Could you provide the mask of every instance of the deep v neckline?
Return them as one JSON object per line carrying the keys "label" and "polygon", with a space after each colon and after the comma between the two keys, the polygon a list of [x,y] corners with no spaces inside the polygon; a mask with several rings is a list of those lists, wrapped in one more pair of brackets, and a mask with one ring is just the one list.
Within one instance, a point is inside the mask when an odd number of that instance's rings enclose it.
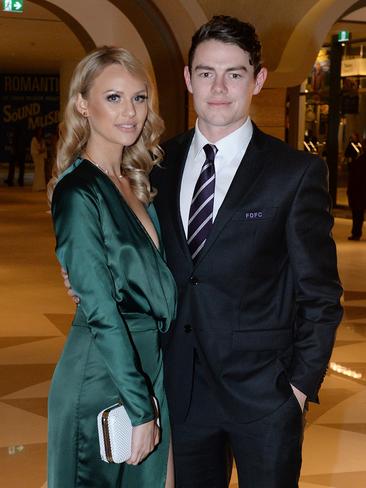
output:
{"label": "deep v neckline", "polygon": [[158,253],[161,257],[161,242],[159,234],[153,221],[147,209],[145,209],[147,215],[150,220],[152,225],[155,230],[158,241],[158,247],[152,238],[150,234],[141,220],[136,214],[127,202],[125,198],[120,190],[114,182],[98,167],[89,160],[84,157],[84,161],[87,161],[91,165],[107,179],[113,187],[118,194],[122,202],[148,239],[153,247]]}

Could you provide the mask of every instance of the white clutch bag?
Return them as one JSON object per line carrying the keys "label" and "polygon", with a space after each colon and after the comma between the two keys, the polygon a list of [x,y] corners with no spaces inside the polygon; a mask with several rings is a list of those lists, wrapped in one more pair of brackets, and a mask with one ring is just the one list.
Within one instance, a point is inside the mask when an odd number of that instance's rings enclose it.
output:
{"label": "white clutch bag", "polygon": [[[97,419],[98,432],[101,458],[104,461],[108,463],[124,463],[131,455],[132,425],[124,406],[120,402],[103,410],[98,414]],[[157,414],[158,412],[157,400],[153,398]],[[157,416],[157,423],[159,426],[158,414]]]}
{"label": "white clutch bag", "polygon": [[106,462],[111,463],[123,463],[130,457],[131,453],[132,425],[124,406],[121,404],[117,403],[103,410],[98,414],[97,419],[98,431],[101,459]]}

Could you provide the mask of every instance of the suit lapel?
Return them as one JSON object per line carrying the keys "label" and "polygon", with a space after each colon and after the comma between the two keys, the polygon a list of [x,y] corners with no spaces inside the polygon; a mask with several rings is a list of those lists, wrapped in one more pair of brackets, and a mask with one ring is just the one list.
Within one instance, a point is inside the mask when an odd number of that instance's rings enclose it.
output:
{"label": "suit lapel", "polygon": [[263,156],[263,151],[266,141],[265,136],[253,123],[253,135],[245,154],[234,177],[229,189],[215,219],[213,226],[203,249],[196,263],[196,267],[202,261],[221,232],[226,224],[241,205],[246,196],[261,174],[265,165],[265,159]]}
{"label": "suit lapel", "polygon": [[171,202],[172,217],[180,245],[184,254],[191,265],[193,265],[185,234],[181,217],[180,206],[180,196],[182,177],[187,157],[194,134],[194,130],[191,130],[182,137],[181,141],[179,141],[177,150],[174,154],[169,153],[169,161],[175,160],[179,163],[173,165],[172,180]]}

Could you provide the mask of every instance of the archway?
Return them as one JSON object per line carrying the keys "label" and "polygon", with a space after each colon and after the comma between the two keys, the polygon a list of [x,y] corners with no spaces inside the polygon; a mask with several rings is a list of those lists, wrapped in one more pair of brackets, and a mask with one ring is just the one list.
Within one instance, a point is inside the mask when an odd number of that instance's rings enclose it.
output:
{"label": "archway", "polygon": [[186,130],[186,121],[187,105],[183,102],[186,98],[186,91],[183,79],[183,58],[173,33],[161,12],[151,0],[143,0],[139,2],[132,0],[109,0],[124,13],[134,25],[143,39],[150,55],[154,69],[158,90],[160,111],[166,126],[165,139]]}
{"label": "archway", "polygon": [[[158,88],[160,111],[166,125],[165,139],[186,129],[186,104],[182,102],[186,96],[182,73],[184,64],[183,59],[174,35],[162,14],[151,0],[145,0],[138,2],[131,0],[110,0],[110,2],[124,14],[133,25],[142,39],[150,56]],[[30,0],[46,8],[62,19],[78,38],[87,52],[95,47],[96,43],[94,38],[81,21],[76,19],[71,9],[67,7],[67,2],[63,2],[47,0]]]}
{"label": "archway", "polygon": [[[290,142],[302,149],[303,137],[305,131],[305,138],[304,147],[323,156],[328,162],[330,191],[335,204],[343,205],[345,200],[344,196],[347,178],[347,172],[343,163],[344,143],[344,125],[349,113],[358,113],[358,93],[353,97],[353,101],[357,101],[357,106],[346,106],[347,96],[342,96],[341,67],[342,53],[343,49],[337,39],[337,32],[348,28],[336,23],[341,20],[345,22],[345,16],[366,6],[366,0],[361,1],[337,2],[331,6],[325,1],[311,9],[308,14],[299,24],[290,39],[281,59],[279,66],[271,79],[272,84],[282,83],[286,78],[288,86],[299,85],[287,91],[290,101]],[[310,78],[309,75],[316,59],[317,62]],[[297,50],[297,61],[292,57]],[[307,42],[309,47],[308,51],[303,47]],[[301,91],[299,86],[306,78]],[[323,44],[323,48],[318,58],[318,52]],[[302,103],[297,103],[301,94]],[[342,199],[338,199],[339,193],[339,189]],[[313,30],[309,29],[312,21]],[[299,127],[296,121],[300,121]],[[292,61],[291,71],[289,68]],[[320,84],[320,75],[322,80]]]}
{"label": "archway", "polygon": [[351,0],[339,0],[335,1],[323,0],[319,0],[307,13],[297,25],[289,39],[283,52],[278,67],[269,75],[267,86],[271,88],[285,86],[289,87],[301,84],[309,72],[322,44],[332,25],[347,11],[357,9],[356,5],[362,3]]}

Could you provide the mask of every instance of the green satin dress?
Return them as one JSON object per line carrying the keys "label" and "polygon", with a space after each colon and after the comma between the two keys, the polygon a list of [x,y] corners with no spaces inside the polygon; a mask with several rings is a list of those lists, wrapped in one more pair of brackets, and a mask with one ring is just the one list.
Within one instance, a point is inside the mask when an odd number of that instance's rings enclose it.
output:
{"label": "green satin dress", "polygon": [[[165,484],[170,434],[168,411],[163,385],[162,353],[159,342],[159,332],[167,331],[175,315],[176,305],[176,287],[172,276],[165,262],[162,249],[158,250],[143,226],[109,178],[89,161],[78,159],[62,176],[53,193],[52,210],[56,240],[56,254],[62,266],[67,270],[72,287],[81,299],[61,357],[56,367],[49,394],[48,488],[163,488]],[[99,411],[122,400],[134,427],[154,419],[154,412],[151,398],[152,394],[157,398],[160,410],[161,442],[152,454],[138,466],[109,464],[102,461],[100,457],[96,418]],[[159,227],[154,207],[150,205],[147,210],[159,234]]]}

